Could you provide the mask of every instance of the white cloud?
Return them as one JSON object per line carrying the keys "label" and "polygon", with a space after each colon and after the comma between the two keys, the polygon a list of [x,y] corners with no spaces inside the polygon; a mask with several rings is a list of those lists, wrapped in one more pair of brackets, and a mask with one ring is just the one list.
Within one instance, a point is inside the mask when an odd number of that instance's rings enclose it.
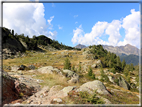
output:
{"label": "white cloud", "polygon": [[117,20],[114,20],[110,23],[109,23],[108,27],[107,27],[105,32],[108,36],[109,35],[108,41],[110,46],[111,45],[116,46],[121,37],[120,33],[119,32],[119,31],[121,27],[121,21]]}
{"label": "white cloud", "polygon": [[96,23],[92,28],[92,31],[89,33],[84,34],[86,33],[83,31],[81,24],[78,29],[77,27],[76,30],[73,30],[74,34],[73,38],[72,39],[73,44],[78,43],[86,45],[98,44],[99,37],[98,39],[97,37],[102,35],[104,32],[104,31],[108,25],[108,23],[106,22],[100,22]]}
{"label": "white cloud", "polygon": [[50,24],[48,25],[51,25],[51,21],[53,20],[54,16],[51,16],[50,19],[49,19],[46,21]]}
{"label": "white cloud", "polygon": [[[72,43],[75,44],[75,43],[79,44],[90,45],[96,44],[110,45],[117,46],[129,44],[133,45],[139,48],[140,42],[140,13],[138,10],[137,12],[133,9],[131,9],[131,14],[126,16],[125,18],[121,18],[120,20],[114,20],[110,23],[106,22],[102,22],[98,21],[92,28],[92,31],[89,33],[85,33],[82,28],[82,26],[77,28],[75,29],[77,30],[73,30],[74,35],[72,39]],[[125,36],[123,41],[120,41],[120,39],[122,36],[120,34],[120,28],[123,28],[125,31]],[[107,40],[100,39],[107,35],[109,36]]]}
{"label": "white cloud", "polygon": [[59,29],[63,29],[62,28],[64,27],[61,27],[59,24],[58,27]]}
{"label": "white cloud", "polygon": [[78,15],[74,15],[74,18],[78,17]]}
{"label": "white cloud", "polygon": [[125,41],[121,41],[117,44],[120,45],[122,44],[125,45],[128,43],[135,46],[139,47],[140,45],[140,13],[138,10],[136,13],[135,9],[131,9],[131,14],[127,16],[123,19],[123,23],[122,26],[125,30],[125,35],[126,33],[124,40]]}
{"label": "white cloud", "polygon": [[[23,33],[28,36],[31,37],[34,35],[45,35],[53,39],[55,38],[57,33],[52,33],[55,35],[52,35],[48,30],[47,32],[48,24],[46,24],[46,19],[44,17],[44,5],[41,3],[4,3],[3,8],[3,26],[8,28],[10,29],[14,29],[15,33],[21,34]],[[50,25],[52,20],[53,20],[51,16],[51,21],[49,20]]]}
{"label": "white cloud", "polygon": [[76,25],[78,22],[75,22]]}

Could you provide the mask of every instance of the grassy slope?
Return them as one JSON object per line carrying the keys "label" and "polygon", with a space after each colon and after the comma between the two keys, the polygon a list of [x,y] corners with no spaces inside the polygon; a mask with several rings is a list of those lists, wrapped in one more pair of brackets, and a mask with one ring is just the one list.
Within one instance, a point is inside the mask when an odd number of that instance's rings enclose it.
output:
{"label": "grassy slope", "polygon": [[[79,62],[83,62],[88,61],[90,60],[86,60],[84,55],[80,54],[83,52],[79,51],[75,51],[77,50],[71,51],[73,50],[68,51],[62,50],[52,52],[50,51],[44,50],[47,51],[43,53],[39,52],[32,52],[28,51],[26,52],[27,54],[25,57],[12,59],[3,60],[3,66],[8,66],[19,65],[23,64],[27,66],[31,64],[35,65],[36,67],[36,68],[44,66],[51,66],[59,68],[63,68],[64,59],[67,57],[61,57],[63,56],[62,53],[63,51],[65,54],[69,53],[69,56],[73,56],[72,57],[68,57],[72,65],[76,65],[77,69],[78,67]],[[84,83],[88,81],[90,81],[92,80],[85,77],[86,76],[80,77],[80,83],[76,84],[70,84],[66,82],[67,80],[67,78],[63,78],[58,76],[59,75],[53,74],[55,75],[49,75],[38,73],[29,73],[25,71],[22,72],[26,75],[35,75],[35,77],[33,78],[44,80],[44,81],[45,82],[41,83],[42,87],[47,85],[51,87],[55,85],[60,85],[64,86],[73,85],[79,86]],[[114,104],[126,104],[124,103],[130,104],[134,104],[139,103],[138,96],[137,98],[135,94],[120,92],[113,92],[114,96],[110,97],[106,96],[103,96],[107,98]],[[93,73],[94,72],[100,71],[100,69],[93,69]],[[118,87],[114,87],[115,89],[120,88]],[[108,90],[110,86],[108,84]],[[57,54],[52,54],[55,53]],[[127,100],[122,100],[125,99]],[[120,94],[120,98],[119,96]],[[77,54],[74,54],[75,53]]]}

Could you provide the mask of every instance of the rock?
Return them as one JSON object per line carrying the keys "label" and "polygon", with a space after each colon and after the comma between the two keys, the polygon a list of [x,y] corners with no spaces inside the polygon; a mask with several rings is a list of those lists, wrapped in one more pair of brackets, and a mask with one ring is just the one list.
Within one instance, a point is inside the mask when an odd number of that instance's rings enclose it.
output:
{"label": "rock", "polygon": [[53,67],[51,66],[48,66],[40,68],[36,71],[43,73],[45,73],[52,74],[53,72],[52,73]]}
{"label": "rock", "polygon": [[114,77],[112,76],[108,76],[110,82],[114,83]]}
{"label": "rock", "polygon": [[35,66],[33,65],[29,65],[28,68],[32,70],[36,69],[35,68]]}
{"label": "rock", "polygon": [[86,57],[86,59],[90,60],[94,60],[94,55],[92,54],[87,54]]}
{"label": "rock", "polygon": [[74,73],[70,80],[67,82],[71,83],[75,83],[79,82],[79,75],[76,73]]}
{"label": "rock", "polygon": [[65,69],[67,70],[63,70],[63,73],[65,73],[67,77],[72,77],[74,73],[73,71],[69,70]]}
{"label": "rock", "polygon": [[63,102],[61,98],[55,98],[52,100],[52,104],[57,103],[61,104]]}
{"label": "rock", "polygon": [[130,90],[130,86],[127,82],[123,77],[120,77],[119,80],[119,86],[124,88],[125,89]]}
{"label": "rock", "polygon": [[62,98],[68,96],[68,93],[76,88],[76,86],[67,86],[69,87],[65,87],[56,94],[55,96],[58,97]]}
{"label": "rock", "polygon": [[100,81],[99,80],[95,80],[90,82],[85,83],[82,85],[80,87],[77,91],[81,91],[85,89],[86,91],[88,87],[88,90],[91,90],[89,91],[93,90],[97,90],[98,93],[103,94],[109,94],[109,93],[106,88],[104,84]]}
{"label": "rock", "polygon": [[94,64],[90,66],[93,68],[96,68],[97,66],[98,65]]}
{"label": "rock", "polygon": [[19,69],[17,70],[25,70],[26,66],[24,65],[20,65]]}
{"label": "rock", "polygon": [[109,100],[105,98],[98,95],[96,96],[101,99],[106,103],[103,104],[112,104]]}
{"label": "rock", "polygon": [[105,67],[101,60],[99,60],[96,62],[97,68],[101,68],[102,65],[103,69]]}
{"label": "rock", "polygon": [[15,71],[14,72],[18,71],[19,67],[19,66],[14,65],[16,66],[11,66],[11,71]]}

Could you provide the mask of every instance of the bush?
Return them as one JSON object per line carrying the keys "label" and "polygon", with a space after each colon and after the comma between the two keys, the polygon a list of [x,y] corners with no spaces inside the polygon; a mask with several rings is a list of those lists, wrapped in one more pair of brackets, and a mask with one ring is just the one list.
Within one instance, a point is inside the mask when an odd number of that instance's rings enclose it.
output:
{"label": "bush", "polygon": [[64,69],[68,69],[71,70],[71,64],[69,59],[67,58],[66,57],[64,64]]}
{"label": "bush", "polygon": [[88,76],[92,76],[92,69],[90,65],[88,71]]}

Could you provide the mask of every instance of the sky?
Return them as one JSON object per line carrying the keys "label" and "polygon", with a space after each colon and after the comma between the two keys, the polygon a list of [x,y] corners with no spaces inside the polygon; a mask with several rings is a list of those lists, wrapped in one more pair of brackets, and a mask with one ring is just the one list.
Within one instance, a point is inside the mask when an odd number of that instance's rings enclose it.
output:
{"label": "sky", "polygon": [[44,35],[52,39],[56,40],[60,43],[70,46],[74,47],[78,44],[82,44],[87,46],[92,45],[96,45],[100,44],[105,45],[119,46],[123,46],[127,44],[130,44],[137,47],[138,49],[140,46],[140,4],[138,3],[3,3],[3,26],[14,30],[16,34],[20,34],[24,33],[25,36],[33,37],[33,35],[39,36],[40,35]]}

